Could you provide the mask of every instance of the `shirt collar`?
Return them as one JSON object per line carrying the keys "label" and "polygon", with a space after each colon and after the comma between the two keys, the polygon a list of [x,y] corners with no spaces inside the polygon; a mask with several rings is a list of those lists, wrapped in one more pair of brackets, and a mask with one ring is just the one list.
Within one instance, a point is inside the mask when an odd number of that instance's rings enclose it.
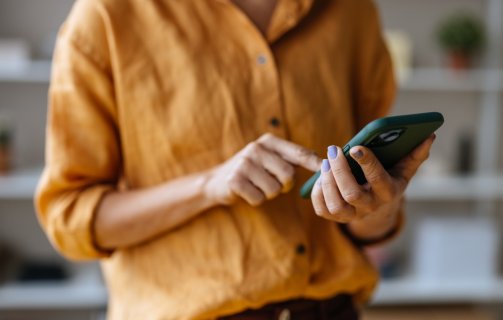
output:
{"label": "shirt collar", "polygon": [[[284,34],[294,27],[305,17],[312,7],[315,0],[277,0],[277,4],[271,19],[269,27],[266,36],[269,43],[272,43],[278,39]],[[231,0],[215,0],[221,2],[231,2]]]}
{"label": "shirt collar", "polygon": [[312,7],[314,0],[278,0],[277,4],[272,17],[266,36],[269,43],[272,43],[294,27],[305,17]]}

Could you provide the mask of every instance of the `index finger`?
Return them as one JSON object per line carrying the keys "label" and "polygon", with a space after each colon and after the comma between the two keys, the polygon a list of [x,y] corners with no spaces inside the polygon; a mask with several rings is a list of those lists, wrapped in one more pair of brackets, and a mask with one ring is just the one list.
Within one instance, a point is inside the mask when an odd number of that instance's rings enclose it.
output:
{"label": "index finger", "polygon": [[316,155],[314,151],[294,143],[277,137],[271,134],[265,134],[257,140],[262,146],[272,151],[277,153],[285,160],[293,164],[301,166],[309,170],[314,172],[319,170],[322,161],[321,158]]}

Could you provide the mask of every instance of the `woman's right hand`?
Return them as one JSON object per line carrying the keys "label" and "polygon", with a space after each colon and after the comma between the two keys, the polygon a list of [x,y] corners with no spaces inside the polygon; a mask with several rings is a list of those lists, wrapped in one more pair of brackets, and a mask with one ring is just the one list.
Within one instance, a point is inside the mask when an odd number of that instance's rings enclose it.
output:
{"label": "woman's right hand", "polygon": [[221,205],[229,205],[241,198],[253,206],[257,206],[268,200],[273,199],[281,193],[287,192],[292,188],[295,170],[293,166],[298,165],[314,172],[320,169],[321,160],[314,152],[301,146],[275,136],[271,134],[264,134],[258,139],[250,143],[227,161],[211,170],[205,188],[205,192],[212,202]]}

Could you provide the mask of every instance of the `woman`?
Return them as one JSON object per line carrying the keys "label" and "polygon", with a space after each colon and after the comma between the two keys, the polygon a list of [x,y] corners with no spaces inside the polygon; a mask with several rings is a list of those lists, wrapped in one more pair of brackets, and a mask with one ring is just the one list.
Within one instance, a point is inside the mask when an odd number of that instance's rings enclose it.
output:
{"label": "woman", "polygon": [[[370,183],[362,187],[354,181],[339,147],[370,120],[388,114],[395,90],[389,57],[382,39],[377,13],[370,0],[239,0],[212,0],[190,1],[166,0],[78,0],[60,33],[54,61],[48,124],[47,163],[36,197],[39,219],[55,247],[71,259],[100,259],[109,292],[109,319],[357,319],[357,308],[370,298],[378,276],[363,254],[360,246],[387,240],[400,228],[402,196],[407,183],[427,156],[434,137],[427,140],[388,174],[368,149],[357,147],[350,152],[361,165]],[[321,166],[324,174],[312,193],[312,201],[301,200],[298,194],[299,185]],[[324,164],[316,154],[327,154]]]}

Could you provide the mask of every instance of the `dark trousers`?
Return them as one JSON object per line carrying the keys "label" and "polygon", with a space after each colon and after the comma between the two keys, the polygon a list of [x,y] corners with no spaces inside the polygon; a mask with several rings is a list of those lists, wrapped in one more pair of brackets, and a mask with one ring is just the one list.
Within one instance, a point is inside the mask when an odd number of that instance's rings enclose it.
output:
{"label": "dark trousers", "polygon": [[265,306],[259,309],[253,310],[247,310],[237,314],[220,318],[220,320],[359,320],[358,312],[353,303],[351,296],[347,295],[340,295],[326,300],[314,300],[300,299],[271,304]]}

